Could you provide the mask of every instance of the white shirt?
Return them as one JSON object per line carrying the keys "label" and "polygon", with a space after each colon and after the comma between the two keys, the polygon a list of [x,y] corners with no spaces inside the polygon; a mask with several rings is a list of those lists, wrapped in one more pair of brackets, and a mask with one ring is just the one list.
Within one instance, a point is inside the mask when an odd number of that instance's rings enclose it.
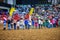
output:
{"label": "white shirt", "polygon": [[47,21],[51,24],[52,24],[50,21],[50,20]]}
{"label": "white shirt", "polygon": [[18,26],[20,26],[20,22],[19,21],[15,24]]}
{"label": "white shirt", "polygon": [[32,24],[29,20],[29,25],[31,25]]}
{"label": "white shirt", "polygon": [[20,20],[20,25],[24,25],[24,20]]}
{"label": "white shirt", "polygon": [[43,24],[43,21],[39,20],[38,21],[39,24]]}

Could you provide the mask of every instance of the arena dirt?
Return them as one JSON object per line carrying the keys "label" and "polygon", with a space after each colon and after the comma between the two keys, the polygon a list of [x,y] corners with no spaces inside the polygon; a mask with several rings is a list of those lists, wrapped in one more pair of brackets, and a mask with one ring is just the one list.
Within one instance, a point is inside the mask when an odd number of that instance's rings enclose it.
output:
{"label": "arena dirt", "polygon": [[51,29],[47,28],[37,29],[32,29],[26,30],[28,29],[22,30],[3,30],[3,27],[1,23],[0,25],[0,40],[60,40],[60,27],[56,28],[49,28]]}

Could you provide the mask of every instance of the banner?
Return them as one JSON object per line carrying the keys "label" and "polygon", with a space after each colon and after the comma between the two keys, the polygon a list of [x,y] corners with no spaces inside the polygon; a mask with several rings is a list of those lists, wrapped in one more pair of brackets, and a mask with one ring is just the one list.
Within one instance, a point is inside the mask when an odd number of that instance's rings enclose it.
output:
{"label": "banner", "polygon": [[9,14],[10,14],[11,17],[12,15],[15,10],[16,9],[12,7]]}
{"label": "banner", "polygon": [[30,10],[29,15],[32,15],[33,14],[34,8],[30,8],[32,9]]}

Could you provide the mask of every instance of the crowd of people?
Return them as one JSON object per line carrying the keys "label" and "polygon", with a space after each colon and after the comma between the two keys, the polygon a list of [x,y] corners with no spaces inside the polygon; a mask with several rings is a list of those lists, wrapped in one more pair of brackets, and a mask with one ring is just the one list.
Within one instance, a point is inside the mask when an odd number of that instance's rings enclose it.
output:
{"label": "crowd of people", "polygon": [[[55,6],[49,6],[47,7],[43,6],[45,7],[41,6],[36,6],[35,8],[34,6],[34,11],[32,15],[29,15],[29,12],[32,7],[29,7],[23,8],[22,12],[25,14],[21,14],[21,10],[18,11],[20,11],[20,15],[19,12],[12,13],[14,14],[11,16],[9,14],[5,14],[5,12],[1,12],[3,13],[0,15],[0,20],[2,24],[3,22],[3,28],[5,31],[7,23],[8,25],[8,30],[15,29],[13,30],[20,29],[35,29],[33,28],[39,29],[44,27],[51,28],[59,27],[60,25],[60,15],[59,8]],[[22,10],[22,7],[21,8]]]}

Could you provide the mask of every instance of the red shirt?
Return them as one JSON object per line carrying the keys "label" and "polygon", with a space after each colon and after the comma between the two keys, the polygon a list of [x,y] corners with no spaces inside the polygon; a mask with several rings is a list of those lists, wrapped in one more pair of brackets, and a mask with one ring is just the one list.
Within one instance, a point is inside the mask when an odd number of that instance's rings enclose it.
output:
{"label": "red shirt", "polygon": [[29,19],[29,14],[26,14],[25,17],[25,19]]}
{"label": "red shirt", "polygon": [[15,20],[19,20],[20,18],[18,14],[16,15],[14,15],[13,19]]}
{"label": "red shirt", "polygon": [[5,14],[1,15],[1,19],[4,20],[6,20],[4,18],[8,19],[7,18],[7,15],[3,15]]}

